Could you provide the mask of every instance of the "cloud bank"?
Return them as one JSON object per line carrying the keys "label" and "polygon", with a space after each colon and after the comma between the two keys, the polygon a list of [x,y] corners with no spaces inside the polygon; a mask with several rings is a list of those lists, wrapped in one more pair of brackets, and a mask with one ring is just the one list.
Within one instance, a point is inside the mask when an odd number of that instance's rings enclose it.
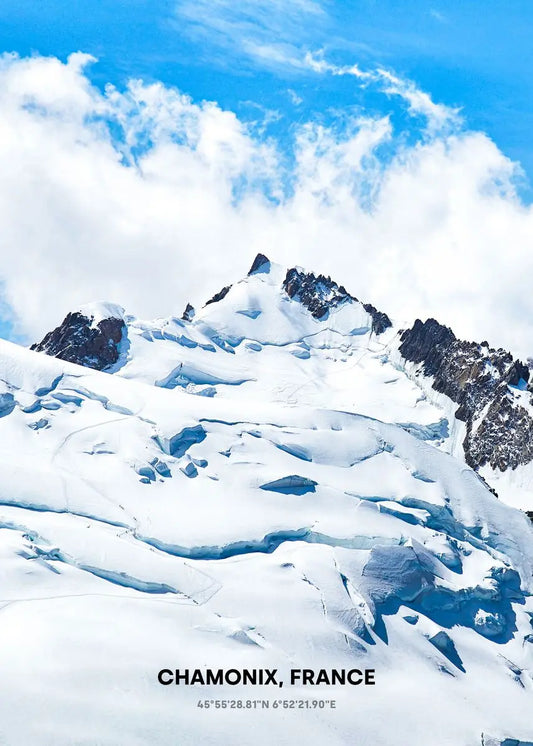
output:
{"label": "cloud bank", "polygon": [[119,303],[138,316],[180,314],[187,301],[200,304],[222,286],[242,276],[258,250],[278,261],[330,274],[355,295],[406,321],[433,315],[463,336],[505,346],[524,356],[532,354],[533,295],[530,290],[533,259],[533,212],[519,200],[514,187],[520,171],[484,133],[432,128],[431,121],[416,139],[394,130],[389,117],[346,116],[333,128],[313,121],[297,125],[290,154],[211,101],[196,103],[175,89],[132,81],[124,92],[110,86],[103,92],[91,85],[85,73],[91,58],[78,52],[65,64],[54,58],[2,56],[0,66],[0,282],[20,331],[31,341],[59,322],[67,311],[92,300],[108,299]]}

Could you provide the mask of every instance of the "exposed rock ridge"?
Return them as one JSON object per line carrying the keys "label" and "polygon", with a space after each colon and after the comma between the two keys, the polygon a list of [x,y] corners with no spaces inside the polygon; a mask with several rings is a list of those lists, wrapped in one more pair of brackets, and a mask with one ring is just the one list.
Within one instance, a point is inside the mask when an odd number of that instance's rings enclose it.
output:
{"label": "exposed rock ridge", "polygon": [[[297,268],[289,269],[283,282],[283,288],[290,298],[297,300],[308,309],[314,318],[319,319],[325,318],[331,309],[336,308],[350,301],[358,302],[358,299],[347,292],[343,285],[339,285],[330,278],[320,274],[307,273]],[[364,309],[372,316],[372,329],[376,334],[380,334],[392,325],[388,316],[370,304],[364,304]]]}
{"label": "exposed rock ridge", "polygon": [[205,304],[205,306],[218,302],[224,299],[230,290],[232,286],[230,285],[224,287],[219,291],[213,295],[213,297],[208,300]]}
{"label": "exposed rock ridge", "polygon": [[182,320],[188,321],[192,321],[195,315],[195,309],[193,305],[192,304],[188,302],[186,305],[185,309],[181,317]]}
{"label": "exposed rock ridge", "polygon": [[94,318],[86,316],[79,311],[69,313],[58,327],[46,334],[42,341],[31,346],[32,350],[39,351],[66,361],[98,370],[105,370],[117,362],[119,355],[119,345],[126,329],[126,325],[123,319],[113,317],[101,319],[98,323],[94,323]]}
{"label": "exposed rock ridge", "polygon": [[248,276],[254,274],[260,270],[264,272],[268,271],[270,267],[270,261],[263,253],[258,253],[255,258],[248,273]]}
{"label": "exposed rock ridge", "polygon": [[392,322],[386,313],[378,310],[370,303],[363,303],[364,310],[372,316],[372,330],[377,336],[392,326]]}
{"label": "exposed rock ridge", "polygon": [[434,318],[423,322],[418,319],[412,327],[401,334],[399,351],[406,360],[421,364],[424,375],[433,376],[432,387],[437,391],[444,394],[459,405],[455,416],[466,423],[466,435],[463,445],[466,463],[476,469],[487,464],[502,471],[527,463],[533,459],[533,419],[525,407],[518,401],[511,387],[524,388],[529,379],[529,370],[523,363],[504,350],[490,348],[486,341],[480,344],[458,340],[451,329],[440,324]]}

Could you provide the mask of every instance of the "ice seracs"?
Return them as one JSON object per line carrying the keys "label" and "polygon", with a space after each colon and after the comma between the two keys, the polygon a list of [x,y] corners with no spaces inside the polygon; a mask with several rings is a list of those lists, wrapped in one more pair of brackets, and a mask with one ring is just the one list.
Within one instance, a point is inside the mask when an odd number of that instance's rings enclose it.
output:
{"label": "ice seracs", "polygon": [[197,312],[190,302],[181,317],[147,322],[124,317],[124,310],[111,304],[92,305],[72,314],[33,348],[73,362],[164,387],[182,387],[190,393],[211,397],[223,394],[239,400],[262,395],[271,400],[340,408],[403,424],[411,432],[464,459],[504,499],[525,509],[533,510],[533,413],[528,368],[503,350],[457,339],[452,330],[432,319],[422,322],[418,318],[410,328],[392,322],[385,312],[359,300],[331,278],[296,267],[286,269],[258,253],[244,279],[222,288]]}
{"label": "ice seracs", "polygon": [[[282,719],[268,710],[211,708],[209,724],[221,743],[292,746],[304,738],[310,745],[359,743],[392,744],[404,733],[412,746],[480,746],[533,740],[530,710],[533,687],[533,526],[525,514],[497,498],[464,459],[465,422],[456,419],[455,387],[487,393],[482,418],[500,393],[525,409],[529,395],[515,362],[484,346],[463,348],[448,333],[444,364],[425,370],[423,361],[439,347],[437,337],[427,344],[419,323],[403,356],[398,323],[377,332],[371,312],[338,284],[297,268],[297,291],[291,296],[283,286],[288,270],[262,258],[251,272],[191,317],[149,321],[85,311],[55,331],[46,355],[0,341],[1,396],[0,421],[0,559],[3,565],[0,632],[5,688],[0,699],[1,732],[7,743],[80,744],[111,743],[166,744],[179,733],[180,743],[201,744],[207,719],[197,700],[221,698],[220,686],[164,686],[157,680],[160,670],[276,670],[284,684],[275,699],[307,700],[310,686],[289,685],[292,670],[312,672],[315,684],[322,671],[375,671],[375,686],[317,685],[311,697],[336,701],[335,713],[295,709]],[[107,321],[122,325],[114,367],[100,366],[91,346],[103,342]],[[232,685],[231,698],[247,701],[266,697],[252,685]],[[433,388],[441,370],[449,393]]]}

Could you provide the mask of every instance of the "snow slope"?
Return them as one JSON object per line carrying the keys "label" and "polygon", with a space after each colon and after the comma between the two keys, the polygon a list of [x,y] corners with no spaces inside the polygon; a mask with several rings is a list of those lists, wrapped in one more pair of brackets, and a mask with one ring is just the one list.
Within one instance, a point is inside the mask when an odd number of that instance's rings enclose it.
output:
{"label": "snow slope", "polygon": [[[405,360],[399,352],[402,324],[396,323],[379,336],[372,331],[372,317],[356,299],[342,303],[317,320],[299,300],[290,298],[282,288],[286,269],[269,261],[267,267],[249,275],[229,288],[220,300],[208,303],[189,320],[176,317],[145,322],[126,315],[127,333],[119,360],[110,372],[166,388],[180,387],[194,394],[222,397],[240,402],[258,399],[290,405],[324,407],[354,412],[401,425],[419,437],[464,460],[465,425],[456,415],[458,404],[433,389],[433,377],[424,374],[422,367]],[[487,465],[478,470],[504,502],[525,510],[533,510],[533,468],[530,463],[502,472]],[[509,386],[509,395],[533,419],[533,407],[528,393]]]}
{"label": "snow slope", "polygon": [[[333,744],[475,746],[533,741],[533,527],[524,514],[498,500],[461,460],[444,451],[452,438],[442,411],[392,359],[393,328],[376,337],[369,315],[358,302],[344,303],[320,321],[279,292],[278,268],[248,277],[189,321],[171,319],[147,324],[125,316],[128,329],[114,374],[97,372],[1,341],[0,346],[0,545],[2,577],[0,596],[0,742],[8,744],[236,744]],[[165,687],[156,682],[159,669],[212,668],[276,668],[287,683],[289,668],[375,668],[375,687]],[[336,710],[242,710],[197,708],[198,699],[280,699],[336,699]]]}
{"label": "snow slope", "polygon": [[321,320],[314,319],[301,303],[288,297],[280,288],[286,270],[272,263],[269,273],[253,274],[236,283],[221,301],[204,306],[191,322],[175,317],[147,323],[128,317],[128,334],[116,375],[166,388],[180,387],[191,393],[218,397],[248,405],[250,401],[267,401],[288,406],[310,406],[347,410],[389,421],[430,427],[430,437],[438,438],[445,427],[440,409],[430,404],[417,385],[387,357],[398,332],[393,329],[378,336],[371,332],[372,319],[359,302],[346,303]]}

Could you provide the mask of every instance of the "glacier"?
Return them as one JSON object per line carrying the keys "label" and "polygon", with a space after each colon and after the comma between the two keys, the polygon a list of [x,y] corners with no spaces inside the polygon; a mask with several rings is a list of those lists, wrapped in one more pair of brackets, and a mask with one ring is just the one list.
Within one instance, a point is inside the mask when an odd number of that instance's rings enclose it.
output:
{"label": "glacier", "polygon": [[[465,425],[455,417],[456,403],[431,387],[431,379],[399,354],[401,326],[384,323],[377,310],[322,280],[311,288],[317,297],[282,290],[286,269],[264,258],[255,261],[249,274],[199,310],[166,319],[142,322],[114,304],[89,305],[72,314],[77,350],[90,351],[81,365],[59,355],[73,340],[48,337],[49,348],[38,352],[0,340],[0,552],[2,556],[0,741],[7,744],[195,744],[332,744],[472,746],[533,743],[533,526],[525,512],[530,489],[523,466],[518,491],[511,474],[471,469],[461,449]],[[375,669],[375,686],[284,687],[275,692],[251,686],[228,688],[159,685],[156,674],[164,669],[275,669],[288,682],[290,669]],[[336,710],[199,709],[197,700],[223,697],[230,700],[335,698]],[[111,319],[115,351],[101,371],[87,342],[105,348],[102,323]],[[84,337],[83,318],[89,319],[90,334]],[[523,389],[509,394],[526,399]]]}

